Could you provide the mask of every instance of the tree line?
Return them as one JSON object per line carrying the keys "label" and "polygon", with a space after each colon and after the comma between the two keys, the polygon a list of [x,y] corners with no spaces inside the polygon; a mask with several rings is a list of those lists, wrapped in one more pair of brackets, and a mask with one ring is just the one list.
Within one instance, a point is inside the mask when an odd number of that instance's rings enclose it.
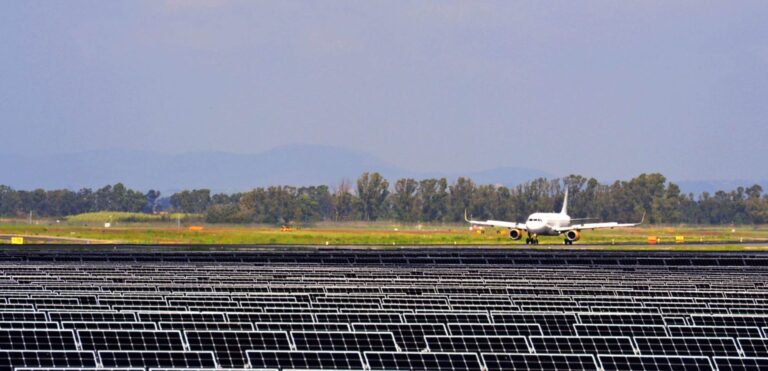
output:
{"label": "tree line", "polygon": [[677,185],[667,181],[662,174],[642,174],[630,180],[603,184],[595,179],[576,175],[552,180],[541,178],[513,187],[474,183],[471,179],[461,177],[450,183],[446,178],[420,179],[403,178],[391,183],[379,173],[363,173],[354,184],[346,180],[332,187],[326,185],[297,187],[291,186],[260,187],[247,192],[228,194],[220,193],[214,194],[208,189],[184,190],[162,199],[158,191],[141,192],[129,189],[120,183],[99,189],[18,191],[6,186],[0,186],[0,216],[21,217],[31,212],[37,216],[56,217],[98,211],[155,212],[161,210],[200,214],[210,223],[262,223],[273,224],[306,223],[321,221],[364,221],[387,220],[424,223],[459,222],[463,220],[465,210],[475,218],[521,221],[532,212],[558,210],[562,203],[565,190],[569,190],[569,214],[575,218],[592,218],[596,220],[637,221],[645,213],[650,223],[679,224],[768,224],[768,197],[759,185],[696,195],[683,193]]}

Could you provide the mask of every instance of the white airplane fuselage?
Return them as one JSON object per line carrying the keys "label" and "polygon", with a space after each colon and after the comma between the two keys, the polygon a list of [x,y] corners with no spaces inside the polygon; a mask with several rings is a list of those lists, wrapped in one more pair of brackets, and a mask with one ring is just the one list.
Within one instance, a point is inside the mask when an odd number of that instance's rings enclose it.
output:
{"label": "white airplane fuselage", "polygon": [[530,215],[525,223],[526,229],[529,235],[550,236],[556,236],[560,234],[555,228],[570,227],[571,219],[567,214],[559,213],[541,213],[537,212]]}

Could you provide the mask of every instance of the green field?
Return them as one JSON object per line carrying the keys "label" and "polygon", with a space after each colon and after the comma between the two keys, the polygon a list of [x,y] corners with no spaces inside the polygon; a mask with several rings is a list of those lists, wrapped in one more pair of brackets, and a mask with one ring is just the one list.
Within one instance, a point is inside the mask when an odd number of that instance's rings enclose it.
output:
{"label": "green field", "polygon": [[72,224],[82,224],[86,225],[93,224],[100,225],[107,222],[118,223],[143,223],[166,222],[175,221],[180,219],[183,222],[202,220],[202,215],[177,213],[167,214],[152,214],[124,212],[95,212],[75,215],[64,218],[65,221]]}
{"label": "green field", "polygon": [[[522,241],[513,241],[506,237],[506,230],[489,228],[481,232],[470,231],[467,224],[420,225],[385,222],[365,223],[320,223],[284,231],[275,226],[255,225],[208,225],[195,223],[196,215],[183,215],[141,219],[131,215],[123,215],[116,213],[83,214],[64,220],[38,221],[34,224],[8,220],[0,222],[0,243],[9,241],[9,236],[25,236],[29,239],[50,243],[82,242],[97,243],[154,244],[260,244],[357,245],[480,245],[525,246]],[[768,226],[642,226],[642,227],[611,230],[583,231],[581,240],[572,247],[577,249],[579,244],[604,244],[598,248],[611,249],[627,249],[626,244],[636,244],[633,249],[656,248],[645,244],[649,236],[658,236],[661,243],[675,242],[675,236],[683,236],[686,243],[676,245],[681,249],[741,249],[745,248],[762,249],[757,242],[768,240]],[[541,243],[538,248],[562,247],[562,239],[557,237],[540,237]],[[103,224],[104,217],[112,216],[112,226],[106,229]],[[699,242],[719,243],[714,246],[694,244]],[[194,225],[199,230],[189,230]],[[755,242],[755,246],[749,246],[749,242]],[[181,224],[176,220],[181,216]]]}

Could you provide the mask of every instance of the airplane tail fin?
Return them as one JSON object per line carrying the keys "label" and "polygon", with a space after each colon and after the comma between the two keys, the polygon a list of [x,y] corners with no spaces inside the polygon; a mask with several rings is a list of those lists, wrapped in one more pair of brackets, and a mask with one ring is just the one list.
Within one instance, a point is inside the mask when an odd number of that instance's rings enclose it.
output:
{"label": "airplane tail fin", "polygon": [[562,209],[561,208],[560,214],[564,214],[563,215],[567,214],[568,193],[568,189],[566,187],[565,194]]}

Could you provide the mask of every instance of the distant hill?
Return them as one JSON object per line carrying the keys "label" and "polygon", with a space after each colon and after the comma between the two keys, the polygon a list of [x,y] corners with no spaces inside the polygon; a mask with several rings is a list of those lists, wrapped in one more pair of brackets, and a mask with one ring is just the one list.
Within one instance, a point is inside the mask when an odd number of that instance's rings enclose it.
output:
{"label": "distant hill", "polygon": [[760,185],[763,189],[764,192],[768,191],[768,180],[690,180],[686,181],[671,181],[679,186],[684,194],[692,193],[695,195],[699,195],[704,192],[709,192],[711,195],[720,190],[726,191],[728,192],[739,187],[744,187],[746,188],[756,184]]}
{"label": "distant hill", "polygon": [[217,192],[232,192],[249,190],[258,186],[281,185],[335,185],[345,178],[353,181],[364,171],[379,171],[393,183],[399,177],[412,177],[418,179],[444,176],[452,180],[459,176],[468,176],[478,183],[502,184],[512,186],[540,177],[552,177],[552,175],[539,170],[506,167],[484,171],[470,171],[462,174],[432,173],[418,173],[394,166],[366,153],[337,147],[313,145],[287,145],[257,154],[237,154],[221,152],[202,152],[182,154],[167,154],[155,152],[123,150],[93,151],[58,155],[34,156],[0,155],[0,184],[9,185],[17,189],[96,188],[121,182],[132,188],[142,190],[157,189],[166,194],[184,189],[209,188]]}

